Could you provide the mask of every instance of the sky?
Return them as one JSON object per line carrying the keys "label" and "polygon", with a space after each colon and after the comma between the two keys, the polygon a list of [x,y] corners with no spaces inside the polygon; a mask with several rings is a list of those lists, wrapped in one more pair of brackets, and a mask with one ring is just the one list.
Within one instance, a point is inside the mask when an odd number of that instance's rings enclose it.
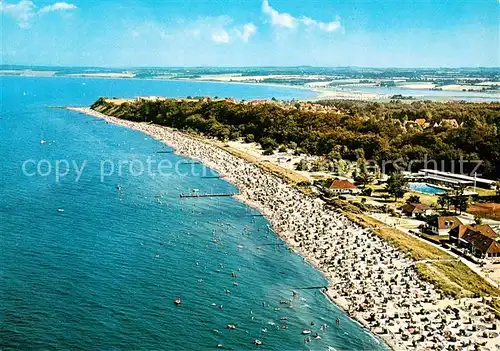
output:
{"label": "sky", "polygon": [[0,36],[1,64],[72,66],[130,67],[207,66],[293,66],[303,65],[320,66],[403,67],[500,67],[500,0],[69,0],[65,2],[46,0],[0,0]]}

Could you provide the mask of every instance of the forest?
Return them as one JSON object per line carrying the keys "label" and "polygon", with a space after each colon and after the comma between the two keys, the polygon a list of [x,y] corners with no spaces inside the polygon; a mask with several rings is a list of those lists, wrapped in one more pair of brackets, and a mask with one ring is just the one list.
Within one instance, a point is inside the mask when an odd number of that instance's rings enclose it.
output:
{"label": "forest", "polygon": [[[342,100],[318,101],[318,105],[329,106],[328,110],[320,112],[305,110],[297,103],[272,102],[259,104],[236,103],[222,99],[217,100],[175,99],[152,101],[147,100],[124,103],[118,106],[101,97],[91,107],[103,113],[130,120],[155,123],[187,131],[192,131],[223,140],[235,140],[241,138],[248,142],[257,142],[267,151],[287,148],[299,152],[322,156],[326,159],[358,161],[364,159],[379,163],[398,160],[401,168],[411,161],[411,170],[416,171],[424,165],[424,159],[437,161],[441,170],[457,171],[459,159],[482,161],[477,173],[484,177],[500,179],[500,103],[441,102],[419,101],[408,102],[394,101],[385,103]],[[463,162],[464,173],[470,172],[477,166],[475,162]],[[418,119],[425,119],[425,127],[414,122]],[[455,119],[456,124],[444,123]]]}

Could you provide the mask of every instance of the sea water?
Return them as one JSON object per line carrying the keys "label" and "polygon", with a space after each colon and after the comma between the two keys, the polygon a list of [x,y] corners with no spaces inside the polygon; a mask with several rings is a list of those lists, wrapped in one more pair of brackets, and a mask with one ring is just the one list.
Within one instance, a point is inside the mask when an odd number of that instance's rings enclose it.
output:
{"label": "sea water", "polygon": [[[279,240],[271,230],[268,222],[255,211],[232,198],[180,198],[178,194],[192,191],[230,193],[237,190],[221,179],[203,177],[201,165],[179,165],[178,173],[133,175],[129,170],[101,173],[103,161],[116,165],[122,160],[165,160],[179,164],[186,160],[177,155],[156,151],[169,149],[149,136],[87,116],[48,106],[89,105],[100,96],[132,97],[139,95],[192,96],[202,95],[243,98],[304,98],[312,95],[308,91],[262,86],[116,79],[1,77],[0,134],[0,349],[199,350],[217,349],[219,344],[225,349],[305,350],[379,350],[387,348],[323,296],[318,289],[301,288],[327,285],[325,278]],[[53,168],[68,160],[69,167],[66,175],[57,178]],[[317,331],[321,338],[305,343],[301,330]],[[262,347],[253,345],[255,338],[263,341]],[[237,329],[226,329],[228,324],[234,324]],[[279,303],[290,299],[291,306]],[[173,304],[181,296],[182,305]],[[209,169],[204,175],[215,175]],[[291,296],[294,288],[299,296]],[[330,327],[320,330],[322,323]]]}

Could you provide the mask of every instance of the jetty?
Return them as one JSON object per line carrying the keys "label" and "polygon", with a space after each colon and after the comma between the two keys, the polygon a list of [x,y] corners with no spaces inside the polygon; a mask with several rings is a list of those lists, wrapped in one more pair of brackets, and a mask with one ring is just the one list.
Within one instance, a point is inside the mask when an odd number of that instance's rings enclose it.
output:
{"label": "jetty", "polygon": [[162,154],[169,154],[174,152],[174,150],[172,149],[170,150],[160,150],[155,153]]}
{"label": "jetty", "polygon": [[201,162],[197,161],[184,161],[186,162],[181,162],[180,165],[190,165],[201,164]]}
{"label": "jetty", "polygon": [[314,286],[310,287],[302,287],[292,288],[295,290],[305,290],[322,289],[328,289],[328,286]]}
{"label": "jetty", "polygon": [[180,196],[182,198],[196,198],[215,197],[231,197],[237,195],[236,193],[199,193],[195,192],[193,193],[187,194],[181,193]]}
{"label": "jetty", "polygon": [[220,179],[223,177],[219,175],[215,176],[204,176],[200,177],[203,179]]}

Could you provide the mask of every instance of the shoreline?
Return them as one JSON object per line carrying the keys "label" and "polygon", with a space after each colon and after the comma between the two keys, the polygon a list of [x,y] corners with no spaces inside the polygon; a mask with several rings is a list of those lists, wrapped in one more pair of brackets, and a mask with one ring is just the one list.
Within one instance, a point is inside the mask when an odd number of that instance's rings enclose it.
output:
{"label": "shoreline", "polygon": [[[177,154],[200,161],[217,172],[226,180],[238,188],[240,192],[235,198],[262,213],[271,224],[276,235],[323,275],[330,284],[325,295],[348,316],[358,322],[362,328],[369,330],[373,337],[395,350],[414,350],[417,335],[404,330],[419,330],[423,333],[430,327],[429,339],[424,338],[426,343],[439,348],[449,344],[447,333],[459,335],[457,329],[446,316],[449,306],[457,309],[463,303],[482,307],[475,299],[446,300],[428,283],[421,281],[412,267],[413,261],[369,231],[362,228],[334,210],[326,209],[322,200],[308,197],[289,186],[275,176],[211,143],[162,126],[130,121],[102,114],[89,108],[67,108],[79,112],[148,134],[154,138],[175,148]],[[413,318],[417,319],[420,310],[426,310],[428,314],[435,314],[446,321],[440,331],[433,325],[422,320],[410,328]],[[470,306],[462,310],[465,320],[473,317]],[[465,343],[475,342],[477,338],[461,337]],[[498,335],[487,343],[493,343],[500,339]]]}
{"label": "shoreline", "polygon": [[120,80],[133,80],[156,81],[182,82],[207,83],[234,84],[244,85],[265,86],[290,89],[291,90],[306,91],[314,93],[316,95],[309,98],[295,97],[288,98],[291,100],[304,101],[318,101],[321,97],[321,92],[313,88],[302,86],[296,86],[284,84],[270,83],[237,82],[228,82],[212,80],[200,80],[189,78],[183,78],[179,79],[171,78],[146,78],[124,77],[108,76],[110,77],[96,76],[81,76],[77,75],[73,76],[65,75],[38,75],[16,74],[2,74],[0,71],[0,77],[13,77],[36,78],[59,78],[82,79],[97,79]]}
{"label": "shoreline", "polygon": [[[98,76],[70,75],[4,74],[0,71],[0,76],[13,77],[42,78],[102,79],[121,80],[134,80],[157,81],[206,83],[212,83],[271,87],[310,92],[315,96],[307,97],[291,97],[286,99],[307,102],[315,102],[323,100],[352,100],[376,102],[387,102],[391,100],[391,94],[405,94],[405,91],[420,90],[421,95],[416,96],[407,102],[430,100],[436,102],[448,102],[462,100],[473,102],[477,100],[487,102],[494,102],[498,101],[498,92],[491,92],[475,91],[469,96],[453,96],[454,92],[463,93],[459,90],[446,90],[451,94],[442,96],[428,95],[424,95],[430,89],[399,87],[400,92],[396,92],[384,94],[375,92],[367,92],[352,90],[339,90],[334,88],[320,87],[313,87],[302,85],[298,85],[274,83],[265,83],[238,81],[186,78],[140,78],[124,76]],[[486,94],[486,96],[474,96],[474,94]]]}

